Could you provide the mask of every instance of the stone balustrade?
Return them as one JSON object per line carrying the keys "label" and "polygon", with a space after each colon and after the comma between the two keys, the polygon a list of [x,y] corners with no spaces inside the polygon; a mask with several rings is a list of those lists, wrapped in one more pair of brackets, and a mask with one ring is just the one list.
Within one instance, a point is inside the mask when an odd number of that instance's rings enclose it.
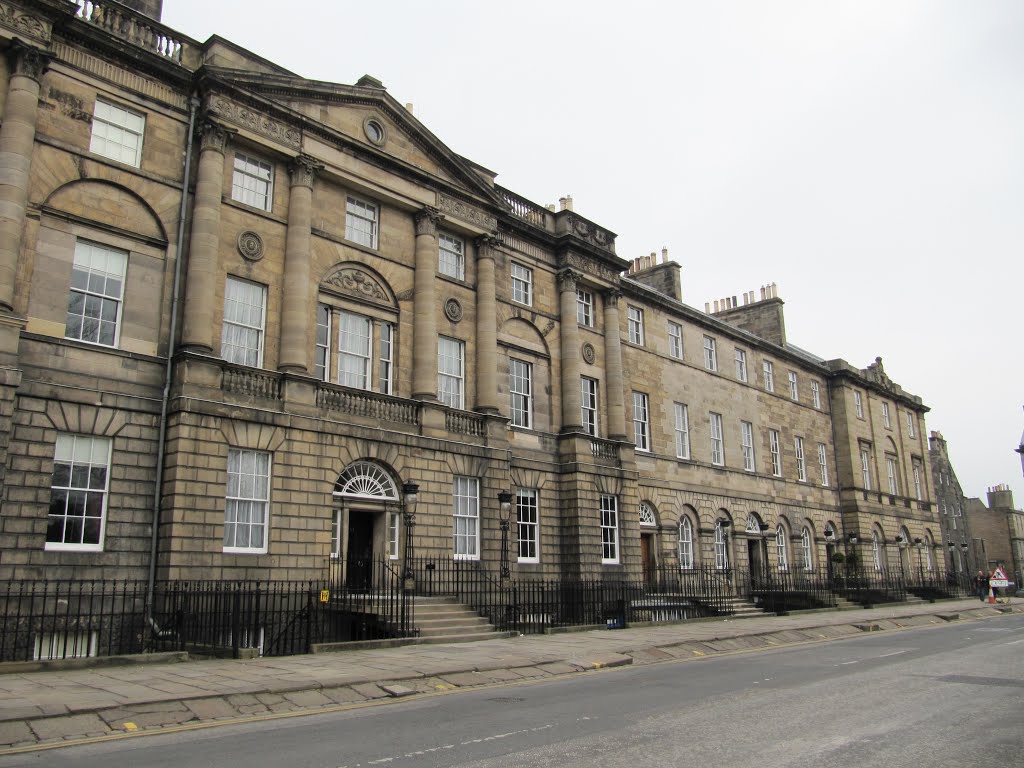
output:
{"label": "stone balustrade", "polygon": [[594,457],[599,458],[617,461],[619,457],[617,444],[615,442],[604,440],[597,438],[591,438],[591,452]]}
{"label": "stone balustrade", "polygon": [[547,228],[547,216],[550,215],[550,211],[500,186],[496,186],[495,190],[503,199],[511,210],[512,214],[539,227]]}
{"label": "stone balustrade", "polygon": [[321,383],[317,388],[316,401],[319,407],[352,415],[372,418],[384,421],[408,424],[418,426],[420,405],[416,402],[396,398],[369,391],[352,389]]}
{"label": "stone balustrade", "polygon": [[281,400],[281,378],[279,374],[264,371],[229,367],[225,366],[223,370],[221,389],[226,392],[275,400]]}
{"label": "stone balustrade", "polygon": [[446,411],[446,428],[451,433],[467,435],[477,437],[484,437],[487,433],[486,419],[481,415],[473,413],[457,411]]}
{"label": "stone balustrade", "polygon": [[180,64],[186,64],[186,53],[191,53],[194,44],[178,35],[173,30],[143,15],[124,7],[105,2],[96,2],[92,0],[78,0],[77,18],[102,28],[109,33],[130,43]]}

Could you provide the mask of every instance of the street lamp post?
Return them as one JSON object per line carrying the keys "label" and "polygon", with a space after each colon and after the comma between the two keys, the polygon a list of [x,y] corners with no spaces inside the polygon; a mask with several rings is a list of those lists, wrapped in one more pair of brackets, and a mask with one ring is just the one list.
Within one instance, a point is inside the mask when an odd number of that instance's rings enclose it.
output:
{"label": "street lamp post", "polygon": [[848,545],[851,551],[847,559],[847,570],[849,573],[849,561],[852,556],[854,567],[854,579],[855,589],[860,590],[859,575],[859,559],[857,549],[857,545],[859,540],[859,536],[857,532],[852,532],[847,535]]}
{"label": "street lamp post", "polygon": [[407,482],[402,485],[402,504],[403,524],[405,536],[405,545],[403,555],[403,573],[404,589],[411,590],[414,586],[414,575],[412,562],[413,556],[413,528],[415,524],[415,514],[419,487],[417,483]]}
{"label": "street lamp post", "polygon": [[915,538],[914,542],[917,552],[919,564],[919,583],[923,585],[924,581],[923,576],[922,553],[924,543],[921,538]]}
{"label": "street lamp post", "polygon": [[502,490],[498,495],[500,510],[501,548],[500,569],[500,577],[502,580],[509,579],[511,575],[509,560],[508,542],[511,519],[512,500],[513,496],[512,493],[506,490]]}
{"label": "street lamp post", "polygon": [[759,523],[759,529],[761,536],[762,562],[762,575],[767,581],[770,577],[770,573],[768,550],[767,538],[770,527],[767,523]]}

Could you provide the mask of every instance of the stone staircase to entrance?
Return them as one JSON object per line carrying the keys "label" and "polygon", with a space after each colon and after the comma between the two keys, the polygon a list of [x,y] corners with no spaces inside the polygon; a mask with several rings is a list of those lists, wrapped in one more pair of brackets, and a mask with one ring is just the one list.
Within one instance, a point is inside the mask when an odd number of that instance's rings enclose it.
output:
{"label": "stone staircase to entrance", "polygon": [[731,596],[723,600],[724,605],[732,611],[732,618],[745,618],[762,617],[766,615],[764,610],[751,601],[735,596]]}
{"label": "stone staircase to entrance", "polygon": [[497,631],[489,622],[470,607],[449,598],[439,597],[416,597],[415,606],[414,624],[418,631],[418,643],[449,643],[504,638],[515,633]]}

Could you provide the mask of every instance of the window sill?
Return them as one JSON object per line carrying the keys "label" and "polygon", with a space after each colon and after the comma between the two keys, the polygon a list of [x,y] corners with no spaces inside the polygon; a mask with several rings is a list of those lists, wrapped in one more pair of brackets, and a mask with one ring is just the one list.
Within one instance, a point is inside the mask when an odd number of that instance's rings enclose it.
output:
{"label": "window sill", "polygon": [[46,542],[44,546],[44,551],[57,552],[70,552],[93,553],[104,552],[103,544],[94,545],[82,544],[71,544],[55,542]]}

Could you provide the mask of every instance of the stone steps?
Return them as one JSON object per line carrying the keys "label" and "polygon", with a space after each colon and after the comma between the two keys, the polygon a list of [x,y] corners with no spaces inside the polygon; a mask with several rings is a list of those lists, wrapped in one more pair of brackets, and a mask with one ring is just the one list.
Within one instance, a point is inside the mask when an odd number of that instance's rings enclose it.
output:
{"label": "stone steps", "polygon": [[416,597],[414,624],[417,629],[419,643],[440,643],[463,642],[507,637],[509,633],[497,632],[489,622],[470,607],[447,598],[427,597]]}

